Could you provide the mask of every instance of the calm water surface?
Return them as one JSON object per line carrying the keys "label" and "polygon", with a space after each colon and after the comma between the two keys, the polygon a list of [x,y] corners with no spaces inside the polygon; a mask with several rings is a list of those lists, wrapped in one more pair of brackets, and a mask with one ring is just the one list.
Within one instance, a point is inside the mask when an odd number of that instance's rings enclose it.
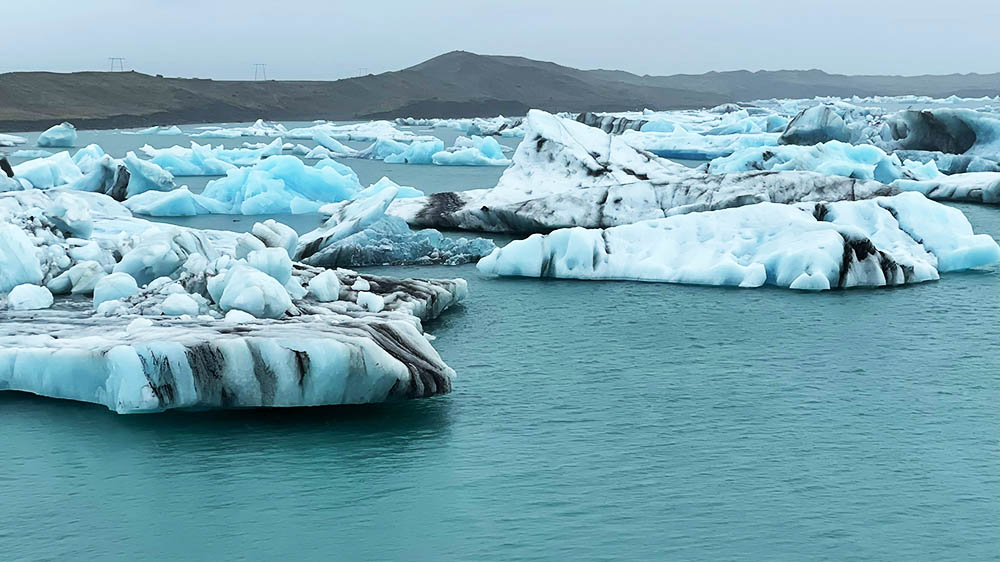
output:
{"label": "calm water surface", "polygon": [[[887,560],[997,559],[1000,530],[1000,347],[995,328],[1000,310],[1000,270],[945,275],[941,281],[896,289],[856,290],[809,294],[777,289],[734,289],[639,283],[486,278],[471,266],[371,268],[372,272],[431,277],[462,276],[470,281],[471,299],[428,327],[441,354],[459,374],[454,393],[440,398],[386,406],[119,417],[100,407],[0,392],[0,560],[259,560]],[[977,230],[1000,238],[1000,209],[961,204]],[[430,191],[466,185],[467,176],[450,184],[416,186]],[[493,170],[462,172],[484,181]]]}

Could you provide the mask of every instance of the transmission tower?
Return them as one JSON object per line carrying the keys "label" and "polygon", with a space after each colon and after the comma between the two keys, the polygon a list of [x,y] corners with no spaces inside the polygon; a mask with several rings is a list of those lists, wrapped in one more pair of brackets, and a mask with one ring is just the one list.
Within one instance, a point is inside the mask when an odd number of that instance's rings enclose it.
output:
{"label": "transmission tower", "polygon": [[254,66],[254,80],[257,81],[262,80],[266,80],[266,64],[260,63],[255,63]]}
{"label": "transmission tower", "polygon": [[368,74],[368,68],[366,67],[359,67],[358,72],[359,72],[359,76],[364,76]]}
{"label": "transmission tower", "polygon": [[122,57],[109,57],[111,68],[111,72],[115,72],[117,67],[117,71],[124,72],[124,65],[125,59]]}

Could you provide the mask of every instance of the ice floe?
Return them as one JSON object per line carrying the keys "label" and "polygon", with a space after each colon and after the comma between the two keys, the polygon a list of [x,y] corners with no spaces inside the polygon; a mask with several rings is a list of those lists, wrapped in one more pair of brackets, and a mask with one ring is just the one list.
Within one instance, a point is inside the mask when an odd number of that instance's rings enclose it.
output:
{"label": "ice floe", "polygon": [[417,226],[503,232],[540,232],[569,226],[606,227],[687,212],[725,208],[765,201],[784,203],[806,200],[851,200],[891,194],[899,191],[881,183],[798,171],[780,172],[766,171],[735,174],[709,174],[706,170],[691,169],[631,146],[622,135],[610,135],[596,128],[533,109],[526,118],[526,136],[515,152],[511,164],[493,189],[431,194],[423,198],[410,198],[395,201],[388,211]]}
{"label": "ice floe", "polygon": [[[468,294],[463,280],[413,280],[361,275],[346,269],[326,270],[292,262],[285,253],[292,240],[285,229],[273,224],[259,228],[261,249],[251,251],[244,260],[235,256],[238,234],[154,224],[131,216],[125,208],[105,195],[56,189],[0,193],[0,291],[5,309],[0,316],[0,388],[101,404],[119,413],[153,412],[176,408],[206,409],[367,403],[430,396],[450,391],[454,373],[439,357],[422,330],[421,320],[430,320]],[[60,298],[46,310],[42,284],[80,293],[94,292],[94,302]]]}
{"label": "ice floe", "polygon": [[765,284],[804,290],[894,285],[938,279],[939,273],[983,266],[1000,261],[1000,248],[989,235],[975,235],[961,211],[930,201],[916,192],[868,200],[788,205],[768,203],[674,216],[604,229],[569,228],[514,241],[478,262],[482,273],[515,276],[656,281],[679,283],[757,287]]}

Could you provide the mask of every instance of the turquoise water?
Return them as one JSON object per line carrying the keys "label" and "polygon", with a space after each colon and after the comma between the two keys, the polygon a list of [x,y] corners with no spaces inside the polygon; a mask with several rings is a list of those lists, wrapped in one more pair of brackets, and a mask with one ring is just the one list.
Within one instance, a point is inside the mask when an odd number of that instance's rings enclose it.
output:
{"label": "turquoise water", "polygon": [[[941,281],[902,288],[808,294],[769,288],[748,290],[639,283],[485,278],[471,266],[370,268],[374,272],[413,276],[462,276],[470,281],[471,299],[426,328],[437,336],[435,347],[460,376],[450,396],[387,406],[118,417],[100,407],[1,392],[0,559],[277,560],[995,560],[1000,512],[1000,347],[995,328],[1000,308],[1000,269],[946,275]],[[1000,238],[1000,209],[960,204],[978,230]]]}

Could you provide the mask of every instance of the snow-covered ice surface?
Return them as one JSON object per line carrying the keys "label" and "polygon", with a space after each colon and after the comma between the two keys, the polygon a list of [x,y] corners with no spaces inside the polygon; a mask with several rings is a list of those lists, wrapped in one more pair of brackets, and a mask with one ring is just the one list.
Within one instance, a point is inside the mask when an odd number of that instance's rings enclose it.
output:
{"label": "snow-covered ice surface", "polygon": [[768,171],[734,174],[709,174],[705,170],[691,169],[631,146],[622,135],[610,135],[597,128],[532,109],[525,123],[526,135],[497,185],[493,189],[431,194],[424,198],[412,198],[395,201],[388,211],[417,226],[503,232],[540,232],[569,226],[606,227],[687,212],[725,208],[765,201],[785,203],[807,200],[826,201],[863,199],[899,191],[881,183],[798,171]]}
{"label": "snow-covered ice surface", "polygon": [[1000,261],[1000,248],[989,235],[975,235],[961,211],[930,201],[916,192],[861,201],[788,205],[764,203],[723,210],[693,213],[603,229],[569,228],[512,242],[478,262],[482,273],[515,276],[656,281],[679,283],[757,287],[767,284],[795,289],[816,290],[862,286],[898,285],[938,279],[939,273],[988,265]]}
{"label": "snow-covered ice surface", "polygon": [[[240,236],[230,232],[194,230],[133,218],[123,206],[103,194],[54,189],[0,193],[0,293],[13,290],[0,317],[0,390],[19,390],[47,396],[102,404],[120,413],[161,411],[176,408],[237,408],[362,403],[429,396],[449,391],[454,372],[443,363],[423,333],[421,320],[430,320],[467,295],[464,280],[422,280],[364,276],[346,269],[326,270],[290,261],[286,251],[293,243],[286,226],[262,224],[254,248],[240,259]],[[95,301],[60,297],[49,310],[21,310],[44,305],[43,283],[55,293],[95,294]],[[313,294],[306,290],[322,274]],[[37,289],[20,289],[26,282]]]}

